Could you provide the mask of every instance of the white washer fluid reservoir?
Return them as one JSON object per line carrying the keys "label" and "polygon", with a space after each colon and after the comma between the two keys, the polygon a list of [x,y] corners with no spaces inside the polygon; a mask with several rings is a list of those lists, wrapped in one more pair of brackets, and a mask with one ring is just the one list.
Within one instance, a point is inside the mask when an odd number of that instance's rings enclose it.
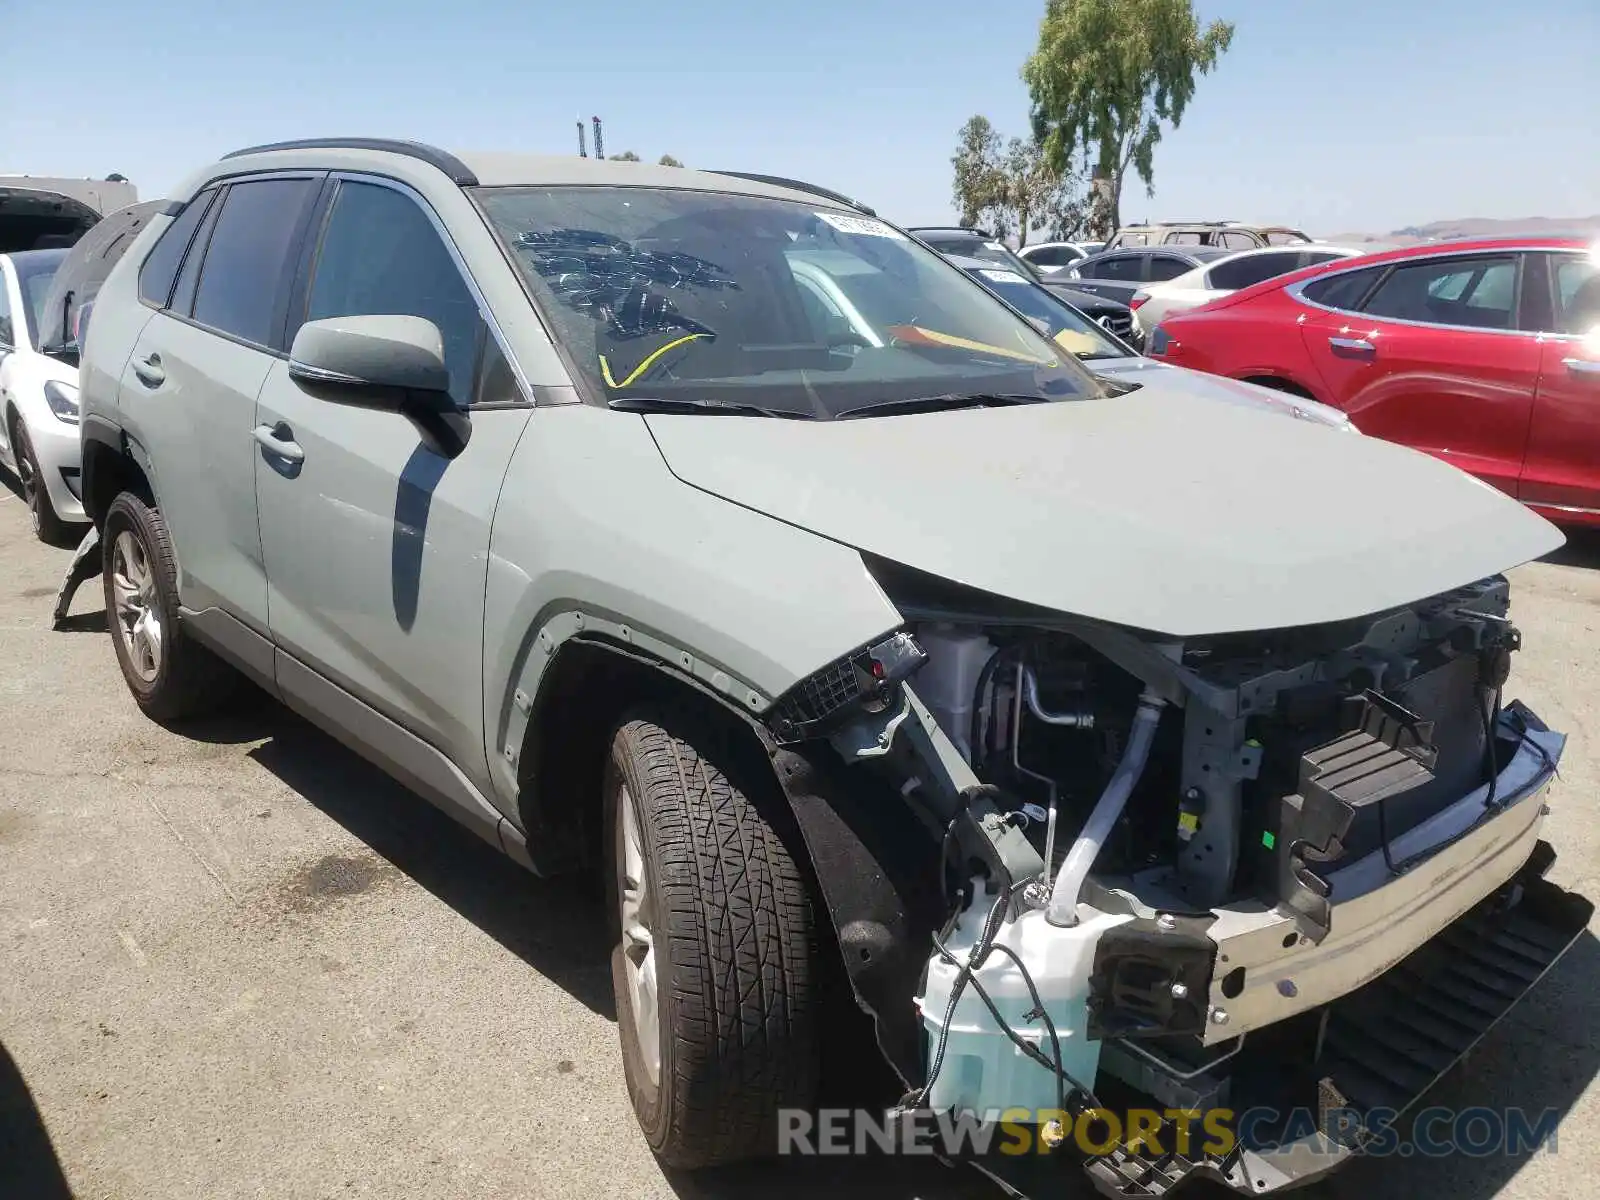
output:
{"label": "white washer fluid reservoir", "polygon": [[[970,983],[963,991],[946,1028],[945,1015],[960,969],[935,953],[929,962],[923,994],[916,1000],[927,1032],[927,1061],[930,1069],[942,1034],[948,1032],[942,1066],[926,1101],[933,1110],[953,1109],[992,1114],[1008,1108],[1055,1109],[1058,1093],[1052,1072],[1023,1053],[1000,1028]],[[1098,913],[1084,906],[1080,923],[1067,929],[1049,924],[1042,910],[1030,910],[1001,926],[994,943],[1009,946],[1025,963],[1060,1039],[1063,1066],[1070,1076],[1093,1089],[1102,1043],[1087,1038],[1087,1000],[1096,944],[1103,933],[1133,919],[1128,915]],[[1021,971],[1006,956],[992,951],[973,978],[979,981],[1014,1031],[1051,1058],[1052,1046],[1043,1020],[1025,1020],[1034,1005]],[[969,961],[993,900],[980,890],[945,943],[954,958],[963,965]]]}

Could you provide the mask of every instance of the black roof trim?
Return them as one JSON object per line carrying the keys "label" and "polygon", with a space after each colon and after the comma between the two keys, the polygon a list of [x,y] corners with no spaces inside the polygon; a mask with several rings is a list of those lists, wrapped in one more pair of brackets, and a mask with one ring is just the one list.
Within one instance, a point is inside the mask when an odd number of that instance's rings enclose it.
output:
{"label": "black roof trim", "polygon": [[182,213],[186,205],[184,202],[175,200],[166,200],[157,211],[157,215],[169,216],[174,217]]}
{"label": "black roof trim", "polygon": [[463,187],[478,186],[479,180],[471,169],[453,155],[445,151],[423,143],[405,140],[376,138],[341,138],[335,137],[292,140],[249,147],[228,153],[222,158],[230,159],[252,154],[284,150],[315,149],[347,149],[380,151],[415,158],[439,169],[457,185]]}
{"label": "black roof trim", "polygon": [[736,171],[720,170],[713,173],[805,192],[823,197],[871,216],[877,216],[873,209],[845,195],[824,187],[785,177]]}
{"label": "black roof trim", "polygon": [[914,233],[958,233],[986,240],[995,240],[995,236],[992,232],[978,227],[957,225],[935,225],[933,226],[907,226],[908,231]]}

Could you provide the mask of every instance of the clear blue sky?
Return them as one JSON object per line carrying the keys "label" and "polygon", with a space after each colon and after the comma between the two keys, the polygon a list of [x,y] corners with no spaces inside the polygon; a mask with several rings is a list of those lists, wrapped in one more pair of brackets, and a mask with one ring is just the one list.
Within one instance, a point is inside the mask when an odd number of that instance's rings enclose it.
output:
{"label": "clear blue sky", "polygon": [[[407,136],[449,147],[574,153],[576,118],[602,115],[608,152],[671,153],[692,165],[795,175],[857,195],[901,223],[949,220],[950,153],[961,122],[981,112],[1007,133],[1025,132],[1028,102],[1018,69],[1033,45],[1044,0],[787,0],[522,0],[141,0],[3,0],[4,68],[0,73],[0,173],[95,175],[121,170],[151,199],[221,152],[255,142],[327,134]],[[1135,183],[1124,192],[1124,217],[1215,216],[1296,222],[1315,232],[1372,231],[1452,217],[1587,216],[1600,211],[1600,0],[1201,0],[1202,14],[1236,21],[1235,46],[1201,87],[1183,125],[1158,148],[1154,198]]]}

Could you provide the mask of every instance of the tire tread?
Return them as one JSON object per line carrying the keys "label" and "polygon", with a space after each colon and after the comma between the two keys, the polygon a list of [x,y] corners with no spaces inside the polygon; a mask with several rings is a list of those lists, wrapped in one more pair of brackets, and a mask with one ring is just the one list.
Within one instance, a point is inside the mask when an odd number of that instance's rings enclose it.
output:
{"label": "tire tread", "polygon": [[772,1153],[776,1147],[778,1109],[809,1106],[818,1083],[813,914],[806,882],[766,811],[776,805],[756,803],[688,739],[651,720],[638,718],[623,725],[616,741],[631,754],[644,794],[638,797],[654,835],[659,936],[668,938],[670,1014],[676,1020],[661,1032],[673,1044],[662,1065],[673,1072],[664,1128],[654,1149],[670,1165],[689,1169]]}

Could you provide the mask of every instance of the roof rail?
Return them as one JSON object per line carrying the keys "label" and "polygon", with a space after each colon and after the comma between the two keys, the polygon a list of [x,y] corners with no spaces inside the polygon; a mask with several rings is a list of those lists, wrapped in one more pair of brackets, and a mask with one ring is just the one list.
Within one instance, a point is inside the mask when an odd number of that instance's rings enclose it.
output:
{"label": "roof rail", "polygon": [[332,138],[300,139],[252,146],[228,153],[222,157],[228,159],[259,153],[306,149],[347,149],[379,151],[407,156],[432,165],[449,177],[453,183],[462,187],[477,186],[479,182],[475,174],[459,159],[445,151],[423,143],[405,140],[376,138]]}
{"label": "roof rail", "polygon": [[787,188],[816,195],[857,210],[871,216],[877,216],[874,210],[855,200],[833,190],[805,182],[785,177],[729,170],[718,170],[711,173]]}

